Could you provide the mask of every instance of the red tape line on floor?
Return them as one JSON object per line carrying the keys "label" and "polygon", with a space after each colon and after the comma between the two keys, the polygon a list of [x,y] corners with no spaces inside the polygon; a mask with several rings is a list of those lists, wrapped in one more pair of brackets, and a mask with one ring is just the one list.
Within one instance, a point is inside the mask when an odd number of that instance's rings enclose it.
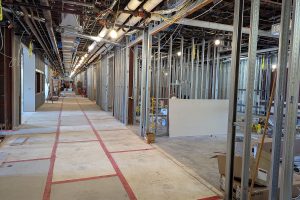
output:
{"label": "red tape line on floor", "polygon": [[218,196],[210,196],[212,197],[207,197],[199,199],[197,200],[220,200],[220,197]]}
{"label": "red tape line on floor", "polygon": [[108,150],[102,139],[93,125],[79,103],[78,102],[77,97],[76,100],[80,108],[87,120],[93,131],[95,135],[99,141],[100,146],[101,146],[112,165],[124,188],[128,195],[130,200],[135,200],[137,199],[132,189],[122,173],[117,164],[113,158],[111,154]]}
{"label": "red tape line on floor", "polygon": [[50,157],[46,157],[44,158],[37,158],[31,159],[17,160],[5,161],[2,163],[9,163],[24,162],[37,161],[42,160],[46,160],[50,159]]}
{"label": "red tape line on floor", "polygon": [[62,98],[62,101],[59,114],[57,128],[55,137],[55,141],[53,146],[50,160],[50,164],[47,178],[45,187],[43,196],[43,200],[48,200],[50,199],[51,189],[51,185],[53,177],[54,166],[56,157],[56,153],[59,139],[60,131],[61,121],[61,117],[63,106],[63,102],[64,98]]}
{"label": "red tape line on floor", "polygon": [[117,176],[117,174],[113,174],[109,175],[97,176],[84,178],[72,179],[65,180],[59,181],[55,181],[51,183],[53,184],[61,184],[74,182],[85,181],[97,179],[107,178]]}
{"label": "red tape line on floor", "polygon": [[153,150],[156,148],[143,148],[145,149],[141,149],[129,150],[117,151],[113,151],[109,153],[122,153],[133,152],[144,151]]}

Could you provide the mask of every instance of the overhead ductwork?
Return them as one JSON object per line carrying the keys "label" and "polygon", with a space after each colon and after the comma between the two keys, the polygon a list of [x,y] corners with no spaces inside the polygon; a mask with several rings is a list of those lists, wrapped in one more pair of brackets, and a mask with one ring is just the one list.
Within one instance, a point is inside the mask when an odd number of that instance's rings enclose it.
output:
{"label": "overhead ductwork", "polygon": [[[51,41],[52,47],[55,53],[59,63],[61,69],[62,69],[63,72],[64,70],[62,62],[58,48],[58,47],[55,35],[53,29],[52,18],[50,10],[43,10],[43,14],[45,19],[45,24]],[[48,6],[49,6],[49,4],[48,0],[41,0],[41,5]]]}
{"label": "overhead ductwork", "polygon": [[79,43],[78,43],[76,34],[80,34],[81,31],[82,33],[82,28],[79,23],[78,16],[73,14],[62,14],[62,21],[60,25],[61,28],[67,30],[72,30],[72,34],[68,33],[68,31],[64,32],[62,32],[61,37],[63,56],[63,60],[65,68],[66,73],[70,73],[73,56],[74,52],[76,52]]}

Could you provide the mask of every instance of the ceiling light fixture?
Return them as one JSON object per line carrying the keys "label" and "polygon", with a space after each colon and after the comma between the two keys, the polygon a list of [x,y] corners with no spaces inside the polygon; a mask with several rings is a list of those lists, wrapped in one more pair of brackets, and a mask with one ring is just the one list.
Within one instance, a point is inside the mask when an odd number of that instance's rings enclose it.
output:
{"label": "ceiling light fixture", "polygon": [[214,42],[215,45],[217,46],[221,44],[221,41],[218,39],[217,38]]}
{"label": "ceiling light fixture", "polygon": [[88,52],[90,52],[95,48],[96,44],[97,43],[92,43],[88,48]]}
{"label": "ceiling light fixture", "polygon": [[110,37],[113,39],[117,38],[117,33],[115,29],[112,29],[110,32]]}

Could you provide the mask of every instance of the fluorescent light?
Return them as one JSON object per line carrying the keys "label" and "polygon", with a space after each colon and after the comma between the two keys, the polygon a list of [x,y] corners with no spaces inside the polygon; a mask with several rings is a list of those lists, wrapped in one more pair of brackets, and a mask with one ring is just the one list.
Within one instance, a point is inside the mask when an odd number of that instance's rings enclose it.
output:
{"label": "fluorescent light", "polygon": [[117,33],[115,29],[112,29],[110,32],[110,37],[114,39],[117,38],[118,34],[117,36]]}
{"label": "fluorescent light", "polygon": [[182,54],[181,51],[178,51],[177,54],[179,56],[183,55]]}
{"label": "fluorescent light", "polygon": [[217,38],[214,42],[216,46],[220,45],[221,41],[218,39]]}
{"label": "fluorescent light", "polygon": [[90,52],[95,48],[96,44],[97,43],[92,43],[88,48],[88,52]]}

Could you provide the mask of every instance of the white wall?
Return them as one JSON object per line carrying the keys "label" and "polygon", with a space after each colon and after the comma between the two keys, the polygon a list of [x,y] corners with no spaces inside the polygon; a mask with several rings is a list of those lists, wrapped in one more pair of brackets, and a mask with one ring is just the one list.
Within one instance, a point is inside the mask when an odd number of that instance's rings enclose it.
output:
{"label": "white wall", "polygon": [[29,57],[29,52],[27,48],[25,46],[23,49],[24,60],[23,79],[23,111],[26,112],[35,112],[35,65],[35,54],[33,54],[30,56]]}
{"label": "white wall", "polygon": [[227,132],[229,104],[228,100],[202,99],[170,99],[169,104],[170,109],[169,118],[170,121],[169,126],[169,137],[186,136],[196,136],[200,135],[221,134],[226,134]]}

